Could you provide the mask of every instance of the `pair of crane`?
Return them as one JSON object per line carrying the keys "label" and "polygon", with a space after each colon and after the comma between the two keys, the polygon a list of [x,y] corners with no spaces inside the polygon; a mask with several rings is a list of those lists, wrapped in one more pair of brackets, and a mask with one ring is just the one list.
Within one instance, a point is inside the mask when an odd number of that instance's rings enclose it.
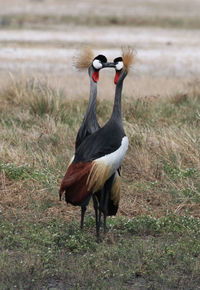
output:
{"label": "pair of crane", "polygon": [[[123,52],[121,57],[115,58],[113,62],[107,62],[107,58],[103,55],[99,55],[94,58],[91,50],[87,48],[80,55],[76,62],[77,68],[88,68],[90,80],[90,95],[87,109],[80,128],[77,134],[75,145],[75,153],[69,164],[65,175],[61,183],[59,192],[60,200],[64,192],[66,202],[81,207],[81,227],[83,230],[85,211],[90,200],[92,197],[94,206],[96,222],[96,235],[98,241],[100,234],[101,216],[104,215],[104,234],[106,231],[106,217],[116,215],[118,209],[120,197],[120,187],[121,183],[120,168],[128,148],[128,139],[124,131],[122,122],[121,101],[123,82],[128,73],[131,64],[133,60],[133,52],[129,49]],[[97,98],[97,85],[99,78],[99,74],[100,70],[107,67],[115,68],[115,75],[114,82],[116,86],[113,110],[109,121],[101,128],[98,122],[96,114]]]}

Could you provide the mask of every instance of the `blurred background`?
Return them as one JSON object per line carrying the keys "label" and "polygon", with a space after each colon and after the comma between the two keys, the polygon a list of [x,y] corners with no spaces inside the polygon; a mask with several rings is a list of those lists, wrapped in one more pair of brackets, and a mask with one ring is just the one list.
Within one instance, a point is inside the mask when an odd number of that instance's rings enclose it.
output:
{"label": "blurred background", "polygon": [[[126,96],[170,95],[176,92],[182,91],[193,82],[197,81],[200,73],[200,0],[194,0],[122,0],[102,1],[86,0],[81,1],[69,0],[0,0],[0,86],[6,84],[10,77],[32,77],[45,78],[55,86],[63,87],[68,93],[68,97],[81,97],[83,93],[88,91],[89,80],[86,73],[77,72],[73,67],[73,57],[82,46],[86,44],[92,46],[95,54],[104,53],[110,61],[120,55],[122,46],[131,46],[137,51],[136,60],[131,72],[131,77],[127,78],[128,85],[124,88]],[[103,89],[100,88],[100,96],[105,97],[112,96],[113,84],[113,71],[102,72]]]}

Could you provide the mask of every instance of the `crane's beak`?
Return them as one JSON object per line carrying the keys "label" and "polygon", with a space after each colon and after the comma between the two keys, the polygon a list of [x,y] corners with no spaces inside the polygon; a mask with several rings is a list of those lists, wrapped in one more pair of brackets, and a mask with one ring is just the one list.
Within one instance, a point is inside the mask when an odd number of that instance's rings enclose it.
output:
{"label": "crane's beak", "polygon": [[103,67],[114,68],[115,68],[115,66],[114,62],[105,62],[107,63],[103,63]]}

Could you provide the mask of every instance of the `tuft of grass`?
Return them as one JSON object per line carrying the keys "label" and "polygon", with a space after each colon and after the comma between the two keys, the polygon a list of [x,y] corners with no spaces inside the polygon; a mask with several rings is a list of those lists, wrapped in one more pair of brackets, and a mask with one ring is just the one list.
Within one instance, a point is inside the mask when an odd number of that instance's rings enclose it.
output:
{"label": "tuft of grass", "polygon": [[9,163],[0,163],[0,173],[5,173],[8,179],[13,180],[31,180],[49,183],[53,176],[50,168],[43,168],[43,170],[39,170],[27,164],[17,165]]}

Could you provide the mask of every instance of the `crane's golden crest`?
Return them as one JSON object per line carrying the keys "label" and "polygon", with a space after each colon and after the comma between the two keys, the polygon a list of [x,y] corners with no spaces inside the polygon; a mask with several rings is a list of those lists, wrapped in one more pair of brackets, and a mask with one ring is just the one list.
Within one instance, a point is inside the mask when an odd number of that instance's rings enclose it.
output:
{"label": "crane's golden crest", "polygon": [[89,68],[89,67],[91,64],[94,58],[94,55],[92,50],[88,47],[84,47],[78,54],[74,59],[74,66],[78,69],[85,69]]}
{"label": "crane's golden crest", "polygon": [[130,67],[133,63],[135,56],[135,51],[132,49],[128,47],[129,48],[124,48],[122,49],[122,53],[123,65],[124,65],[123,69],[126,71],[128,71]]}

